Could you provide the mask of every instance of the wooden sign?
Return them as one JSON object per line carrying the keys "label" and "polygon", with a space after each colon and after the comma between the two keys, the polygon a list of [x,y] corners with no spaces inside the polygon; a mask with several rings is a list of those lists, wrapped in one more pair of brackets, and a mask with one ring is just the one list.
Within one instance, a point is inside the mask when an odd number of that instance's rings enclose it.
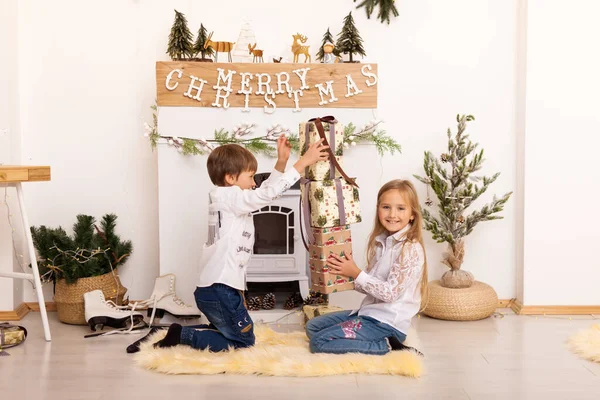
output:
{"label": "wooden sign", "polygon": [[292,108],[296,111],[306,108],[377,108],[377,64],[344,63],[328,64],[275,63],[271,64],[176,62],[164,62],[158,61],[156,65],[157,95],[157,106],[213,107],[218,108],[241,107],[245,112],[252,108],[263,108],[264,112],[271,113],[277,108]]}

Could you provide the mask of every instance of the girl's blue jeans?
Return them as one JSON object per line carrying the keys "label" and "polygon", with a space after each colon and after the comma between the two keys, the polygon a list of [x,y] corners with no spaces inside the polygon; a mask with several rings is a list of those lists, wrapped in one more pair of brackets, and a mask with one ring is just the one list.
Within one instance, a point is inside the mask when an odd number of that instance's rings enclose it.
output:
{"label": "girl's blue jeans", "polygon": [[406,335],[387,324],[366,316],[350,315],[352,311],[340,311],[313,318],[306,325],[306,332],[310,342],[310,350],[314,353],[329,353],[340,354],[353,352],[376,355],[382,355],[387,353],[391,350],[388,338],[394,336],[401,342],[406,339]]}

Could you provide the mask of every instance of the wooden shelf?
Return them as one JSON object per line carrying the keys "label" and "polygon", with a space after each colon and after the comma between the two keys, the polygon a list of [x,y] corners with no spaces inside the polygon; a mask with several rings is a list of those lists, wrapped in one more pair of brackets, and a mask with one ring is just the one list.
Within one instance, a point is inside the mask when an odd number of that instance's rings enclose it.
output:
{"label": "wooden shelf", "polygon": [[0,165],[0,183],[30,182],[33,181],[51,181],[51,170],[49,166],[30,166]]}

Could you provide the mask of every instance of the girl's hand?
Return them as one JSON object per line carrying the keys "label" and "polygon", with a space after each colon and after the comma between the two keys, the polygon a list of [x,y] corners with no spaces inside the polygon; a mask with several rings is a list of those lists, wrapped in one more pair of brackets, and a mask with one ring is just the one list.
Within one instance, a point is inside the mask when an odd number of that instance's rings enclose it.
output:
{"label": "girl's hand", "polygon": [[340,275],[350,277],[356,279],[361,271],[355,263],[352,257],[351,253],[345,255],[343,258],[337,255],[333,254],[329,256],[327,260],[327,264],[332,272]]}

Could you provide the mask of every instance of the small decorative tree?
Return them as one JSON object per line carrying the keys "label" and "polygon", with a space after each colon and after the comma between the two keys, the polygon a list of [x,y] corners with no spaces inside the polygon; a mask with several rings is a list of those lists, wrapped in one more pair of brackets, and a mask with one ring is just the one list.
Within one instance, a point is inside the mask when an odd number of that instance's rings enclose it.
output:
{"label": "small decorative tree", "polygon": [[115,270],[127,261],[133,249],[132,243],[128,240],[124,241],[115,232],[117,216],[113,214],[107,214],[103,216],[99,227],[95,224],[96,220],[92,216],[80,214],[77,218],[77,222],[73,225],[74,236],[70,237],[62,227],[50,228],[43,225],[38,227],[31,227],[31,231],[34,245],[40,257],[38,264],[45,281],[56,281],[63,278],[69,283],[74,283],[80,278],[99,276]]}
{"label": "small decorative tree", "polygon": [[364,57],[366,53],[363,47],[363,41],[355,25],[351,11],[344,19],[344,24],[341,31],[338,35],[336,46],[337,51],[340,53],[349,54],[349,62],[353,62],[353,54],[358,54]]}
{"label": "small decorative tree", "polygon": [[[501,173],[497,173],[490,177],[478,177],[470,175],[480,169],[484,159],[482,150],[474,154],[470,160],[466,160],[475,150],[478,145],[470,141],[465,133],[467,122],[473,121],[474,117],[470,115],[457,115],[458,131],[454,137],[448,128],[448,152],[442,154],[439,160],[429,151],[425,152],[424,163],[425,177],[413,176],[427,185],[432,188],[437,197],[439,204],[439,219],[432,215],[427,209],[423,207],[423,215],[426,229],[432,232],[432,238],[439,243],[448,242],[448,251],[444,253],[442,262],[450,268],[442,277],[440,282],[443,287],[452,288],[461,288],[470,287],[475,279],[471,273],[460,269],[464,258],[464,237],[471,233],[476,223],[503,218],[495,214],[502,211],[512,192],[507,193],[499,199],[494,196],[492,202],[466,216],[465,211],[476,199],[480,197],[497,178]],[[433,203],[428,195],[425,205],[430,207]],[[476,182],[482,182],[480,187]]]}
{"label": "small decorative tree", "polygon": [[[322,62],[324,58],[325,54],[323,47],[328,43],[334,43],[334,39],[332,34],[330,32],[329,28],[328,28],[326,33],[324,34],[321,45],[318,52],[316,56],[316,60]],[[339,55],[338,49],[334,47],[333,54],[337,56]]]}
{"label": "small decorative tree", "polygon": [[181,13],[175,10],[175,19],[170,33],[167,53],[168,53],[172,60],[181,60],[192,57],[194,53],[193,44],[193,37],[187,25],[187,21],[183,13]]}
{"label": "small decorative tree", "polygon": [[205,50],[204,45],[208,37],[206,28],[201,24],[196,41],[193,47],[193,52],[196,57],[199,53],[201,56],[200,61],[213,61],[205,57],[211,57],[214,53],[213,48],[209,46]]}

